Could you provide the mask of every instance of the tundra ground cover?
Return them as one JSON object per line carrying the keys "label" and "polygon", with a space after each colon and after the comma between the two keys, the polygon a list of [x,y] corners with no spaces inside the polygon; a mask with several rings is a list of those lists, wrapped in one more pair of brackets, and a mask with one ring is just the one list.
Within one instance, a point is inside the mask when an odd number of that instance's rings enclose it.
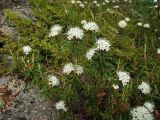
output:
{"label": "tundra ground cover", "polygon": [[88,0],[84,1],[66,0],[53,1],[49,0],[28,0],[36,17],[34,21],[27,18],[23,18],[10,10],[5,10],[5,13],[11,25],[15,27],[22,39],[17,43],[12,41],[12,36],[8,37],[2,35],[2,40],[5,44],[1,50],[4,53],[10,55],[13,60],[12,66],[2,71],[8,74],[11,73],[18,73],[22,75],[26,81],[30,81],[38,86],[39,86],[40,92],[51,100],[57,114],[57,119],[90,120],[126,120],[130,119],[137,120],[147,120],[158,119],[160,108],[160,75],[160,54],[158,38],[159,32],[158,6],[156,1],[134,1],[126,0],[122,1],[106,0],[96,1]]}

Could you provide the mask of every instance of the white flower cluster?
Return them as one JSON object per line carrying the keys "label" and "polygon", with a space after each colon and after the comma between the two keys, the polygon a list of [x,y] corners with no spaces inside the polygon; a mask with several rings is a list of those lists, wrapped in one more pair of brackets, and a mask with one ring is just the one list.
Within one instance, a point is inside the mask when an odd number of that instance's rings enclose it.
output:
{"label": "white flower cluster", "polygon": [[104,38],[99,38],[96,43],[96,47],[94,48],[88,49],[90,50],[86,53],[86,57],[88,60],[92,60],[91,59],[94,55],[96,52],[97,51],[99,50],[104,51],[109,51],[110,50],[110,46],[111,46],[110,42]]}
{"label": "white flower cluster", "polygon": [[59,86],[60,83],[57,77],[52,75],[49,75],[48,78],[49,83],[47,83],[53,87],[56,86]]}
{"label": "white flower cluster", "polygon": [[69,63],[65,65],[63,69],[63,73],[68,74],[70,74],[73,70],[74,72],[74,67],[72,63]]}
{"label": "white flower cluster", "polygon": [[98,4],[99,3],[95,0],[93,2],[94,4]]}
{"label": "white flower cluster", "polygon": [[127,16],[124,20],[120,20],[118,24],[118,25],[120,28],[124,28],[127,27],[127,22],[131,21],[130,20],[129,16],[128,18]]}
{"label": "white flower cluster", "polygon": [[109,8],[107,8],[106,11],[112,14],[115,12]]}
{"label": "white flower cluster", "polygon": [[29,46],[23,46],[23,53],[27,55],[31,52],[32,48]]}
{"label": "white flower cluster", "polygon": [[137,23],[138,26],[142,26],[143,24],[140,22]]}
{"label": "white flower cluster", "polygon": [[[110,0],[112,3],[119,2],[122,0]],[[131,0],[124,0],[124,2],[128,2],[131,3]]]}
{"label": "white flower cluster", "polygon": [[83,25],[83,28],[88,31],[93,31],[97,32],[99,30],[99,26],[94,22],[88,22],[84,21],[80,23],[84,24]]}
{"label": "white flower cluster", "polygon": [[150,28],[150,24],[148,23],[146,23],[142,26],[145,28]]}
{"label": "white flower cluster", "polygon": [[160,48],[157,49],[157,54],[160,54]]}
{"label": "white flower cluster", "polygon": [[95,0],[93,2],[93,3],[96,7],[100,7],[100,4]]}
{"label": "white flower cluster", "polygon": [[142,93],[145,94],[149,94],[151,89],[148,83],[144,82],[142,82],[138,87],[139,91],[140,89]]}
{"label": "white flower cluster", "polygon": [[124,0],[124,2],[128,2],[131,3],[131,0]]}
{"label": "white flower cluster", "polygon": [[75,4],[77,2],[74,0],[69,1],[73,4]]}
{"label": "white flower cluster", "polygon": [[111,2],[109,0],[105,0],[101,3],[98,2],[100,1],[95,0],[92,2],[95,6],[100,7],[101,5],[105,5],[109,3]]}
{"label": "white flower cluster", "polygon": [[128,81],[129,82],[131,78],[129,75],[129,73],[121,71],[118,71],[117,74],[119,78],[120,81],[122,81],[123,86],[127,85]]}
{"label": "white flower cluster", "polygon": [[83,73],[83,67],[79,65],[74,65],[71,63],[69,63],[65,65],[63,69],[63,73],[68,75],[69,74],[73,71],[74,71],[79,75]]}
{"label": "white flower cluster", "polygon": [[127,16],[124,20],[127,22],[131,21],[130,20],[129,16],[128,18]]}
{"label": "white flower cluster", "polygon": [[154,111],[154,107],[155,107],[153,103],[147,102],[142,106],[139,106],[135,108],[130,112],[132,117],[132,120],[154,120],[154,118],[152,112]]}
{"label": "white flower cluster", "polygon": [[55,105],[56,109],[58,110],[62,110],[66,112],[67,110],[66,105],[65,107],[65,102],[61,100],[62,101],[57,102]]}
{"label": "white flower cluster", "polygon": [[49,37],[53,37],[56,36],[62,31],[63,27],[57,24],[55,25],[51,28],[50,34],[49,32]]}
{"label": "white flower cluster", "polygon": [[115,9],[120,8],[118,7],[120,6],[116,5],[112,7]]}
{"label": "white flower cluster", "polygon": [[111,45],[109,41],[104,38],[99,38],[96,43],[97,47],[97,50],[108,51],[109,51]]}
{"label": "white flower cluster", "polygon": [[79,7],[84,8],[85,6],[85,4],[89,3],[86,1],[83,2],[78,0],[79,1],[71,0],[71,3],[74,4],[79,5]]}
{"label": "white flower cluster", "polygon": [[119,86],[114,84],[112,85],[115,90],[119,89]]}
{"label": "white flower cluster", "polygon": [[130,112],[132,116],[132,120],[154,120],[154,118],[152,114],[148,111],[148,109],[142,106],[138,106],[140,107],[135,108]]}
{"label": "white flower cluster", "polygon": [[109,0],[105,0],[106,4],[107,3],[111,2]]}
{"label": "white flower cluster", "polygon": [[79,75],[83,73],[83,67],[79,65],[75,65],[75,72]]}
{"label": "white flower cluster", "polygon": [[[72,27],[74,28],[70,28],[67,33],[68,38],[69,40],[76,39],[82,39],[84,34],[82,29],[81,29],[78,27]],[[50,34],[49,32],[49,37],[53,37],[58,35],[58,34],[62,32],[63,27],[57,24],[55,25],[51,28]]]}
{"label": "white flower cluster", "polygon": [[84,30],[82,30],[78,27],[73,27],[75,28],[70,28],[68,32],[67,31],[68,38],[69,40],[76,39],[82,39],[84,34],[83,31]]}
{"label": "white flower cluster", "polygon": [[141,27],[143,26],[145,28],[150,28],[150,24],[148,23],[143,24],[142,22],[137,22],[137,25]]}
{"label": "white flower cluster", "polygon": [[87,21],[86,20],[82,20],[81,23],[83,25],[87,23]]}
{"label": "white flower cluster", "polygon": [[87,59],[90,60],[91,60],[91,59],[94,55],[95,54],[97,49],[96,48],[93,48],[89,49],[89,50],[86,54]]}
{"label": "white flower cluster", "polygon": [[77,1],[77,5],[78,3],[80,7],[83,8],[85,7],[84,3],[80,2],[82,1]]}
{"label": "white flower cluster", "polygon": [[155,107],[155,105],[154,104],[150,102],[146,102],[144,105],[145,109],[146,108],[151,112],[153,112]]}
{"label": "white flower cluster", "polygon": [[[91,3],[97,7],[100,7],[101,5],[105,5],[111,2],[113,3],[118,2],[120,2],[120,0],[104,0],[102,3],[97,0],[93,0]],[[84,5],[89,3],[87,1],[83,1],[77,0],[79,1],[73,0],[69,1],[72,3],[70,4],[73,4],[77,6],[77,5],[82,8],[83,8],[86,6]],[[131,4],[131,0],[124,0],[124,2],[130,2]],[[119,6],[118,7],[119,9]]]}
{"label": "white flower cluster", "polygon": [[124,20],[120,20],[118,24],[120,28],[125,28],[127,26],[127,22]]}
{"label": "white flower cluster", "polygon": [[157,0],[154,0],[154,2],[157,2]]}

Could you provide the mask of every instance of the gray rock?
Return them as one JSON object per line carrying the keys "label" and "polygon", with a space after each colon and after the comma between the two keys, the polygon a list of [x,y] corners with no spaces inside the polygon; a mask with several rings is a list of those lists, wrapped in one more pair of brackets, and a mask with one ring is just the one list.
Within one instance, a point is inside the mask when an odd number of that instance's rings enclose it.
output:
{"label": "gray rock", "polygon": [[0,28],[0,31],[3,35],[8,36],[12,36],[16,34],[14,33],[16,33],[14,28],[12,27],[10,27],[6,25],[2,25]]}
{"label": "gray rock", "polygon": [[[17,93],[18,90],[20,92],[15,98],[12,103],[12,104],[8,110],[2,113],[1,114],[0,119],[3,120],[54,120],[55,112],[54,114],[53,108],[53,104],[49,102],[46,98],[43,97],[38,94],[39,92],[38,88],[35,86],[30,85],[24,86],[25,83],[20,80],[16,79],[18,78],[13,79],[13,77],[9,76],[8,76],[0,79],[0,85],[7,84],[11,87],[7,87],[14,90],[14,93],[18,94]],[[16,85],[14,84],[19,84],[20,87],[16,88],[18,89],[16,89],[12,87]],[[12,85],[11,83],[12,81]]]}
{"label": "gray rock", "polygon": [[10,80],[11,82],[12,77],[10,76],[2,76],[0,79],[0,85],[7,85]]}
{"label": "gray rock", "polygon": [[18,14],[23,18],[29,19],[32,20],[36,20],[36,19],[33,13],[31,8],[26,6],[16,6],[18,7],[13,7],[13,11]]}
{"label": "gray rock", "polygon": [[0,0],[0,10],[11,7],[18,5],[21,5],[19,4],[24,5],[26,4],[26,0]]}
{"label": "gray rock", "polygon": [[12,28],[12,25],[10,25],[6,18],[3,14],[0,14],[0,19],[1,17],[0,22],[0,33],[3,37],[4,36],[12,37],[12,40],[17,42],[18,41],[20,40],[20,37],[13,26]]}
{"label": "gray rock", "polygon": [[38,95],[38,89],[34,86],[31,87],[27,86],[15,99],[9,110],[8,110],[1,114],[1,119],[4,120],[17,120],[21,119],[28,120],[54,120],[54,116],[53,105],[49,104],[49,102],[44,98]]}
{"label": "gray rock", "polygon": [[[19,35],[16,31],[15,29],[10,22],[10,21],[7,20],[6,16],[4,16],[3,12],[0,11],[0,34],[1,34],[5,36],[11,36],[13,39],[13,41],[18,41],[20,40],[20,36]],[[19,15],[20,17],[31,20],[31,21],[35,21],[36,19],[36,18],[33,13],[31,7],[27,4],[24,5],[26,6],[19,6],[21,5],[15,6],[14,6],[11,8],[10,9],[11,11]]]}

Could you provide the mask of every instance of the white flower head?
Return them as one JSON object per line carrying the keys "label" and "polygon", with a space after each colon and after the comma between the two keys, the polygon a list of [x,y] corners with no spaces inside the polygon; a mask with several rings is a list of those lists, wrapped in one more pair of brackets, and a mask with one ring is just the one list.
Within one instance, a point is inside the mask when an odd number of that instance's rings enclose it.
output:
{"label": "white flower head", "polygon": [[129,16],[128,18],[127,16],[125,19],[126,22],[129,22],[130,20]]}
{"label": "white flower head", "polygon": [[112,12],[110,8],[105,9],[109,12]]}
{"label": "white flower head", "polygon": [[65,106],[65,102],[61,100],[62,101],[57,102],[55,105],[56,109],[58,110],[62,110],[66,112],[67,110],[67,108]]}
{"label": "white flower head", "polygon": [[69,74],[73,71],[75,70],[73,64],[71,63],[69,63],[65,65],[63,69],[63,73],[68,74]]}
{"label": "white flower head", "polygon": [[74,4],[76,3],[75,0],[71,0],[71,3]]}
{"label": "white flower head", "polygon": [[50,34],[49,32],[49,37],[53,37],[56,36],[62,31],[63,27],[57,24],[55,25],[51,28]]}
{"label": "white flower head", "polygon": [[157,0],[154,0],[154,2],[157,2]]}
{"label": "white flower head", "polygon": [[108,51],[110,50],[110,46],[111,46],[110,42],[104,38],[99,38],[96,43],[97,47],[97,50],[100,50],[105,51],[103,50]]}
{"label": "white flower head", "polygon": [[87,59],[90,60],[91,60],[91,59],[94,55],[97,49],[93,48],[89,49],[89,50],[86,54]]}
{"label": "white flower head", "polygon": [[75,72],[79,75],[83,73],[83,67],[79,65],[75,65]]}
{"label": "white flower head", "polygon": [[52,75],[49,75],[48,78],[49,83],[47,83],[53,87],[56,86],[59,86],[60,83],[57,77]]}
{"label": "white flower head", "polygon": [[132,120],[154,120],[154,118],[152,114],[151,114],[149,110],[148,112],[148,109],[144,107],[140,106],[136,107],[138,108],[135,108],[130,112],[132,117]]}
{"label": "white flower head", "polygon": [[140,22],[137,23],[138,26],[142,26],[142,23]]}
{"label": "white flower head", "polygon": [[85,4],[80,3],[82,4],[78,5],[82,8],[86,7],[83,5]]}
{"label": "white flower head", "polygon": [[68,38],[69,40],[74,39],[82,39],[84,34],[83,31],[84,30],[82,30],[78,27],[73,27],[75,28],[70,28],[70,29],[67,34],[68,36]]}
{"label": "white flower head", "polygon": [[155,5],[154,8],[158,8],[158,5]]}
{"label": "white flower head", "polygon": [[143,25],[143,27],[148,28],[150,28],[150,24],[147,23]]}
{"label": "white flower head", "polygon": [[81,4],[81,1],[77,1],[78,4]]}
{"label": "white flower head", "polygon": [[67,75],[71,73],[73,70],[76,74],[77,72],[77,75],[79,75],[83,73],[83,67],[79,65],[74,65],[71,63],[69,63],[65,65],[63,69],[63,73],[67,74]]}
{"label": "white flower head", "polygon": [[106,4],[107,3],[111,2],[109,0],[105,0]]}
{"label": "white flower head", "polygon": [[85,23],[83,26],[84,29],[88,31],[96,31],[96,33],[99,29],[99,26],[94,22],[87,22],[89,23]]}
{"label": "white flower head", "polygon": [[151,89],[148,83],[144,82],[142,82],[138,87],[139,91],[140,89],[142,93],[145,94],[149,94]]}
{"label": "white flower head", "polygon": [[145,109],[146,108],[151,112],[153,112],[155,107],[155,105],[154,104],[150,102],[146,102],[144,105]]}
{"label": "white flower head", "polygon": [[66,15],[68,12],[67,8],[65,11]]}
{"label": "white flower head", "polygon": [[82,20],[81,23],[82,25],[83,23],[83,25],[87,23],[87,21],[86,20]]}
{"label": "white flower head", "polygon": [[95,4],[99,3],[95,0],[92,2]]}
{"label": "white flower head", "polygon": [[160,54],[160,48],[157,49],[157,54]]}
{"label": "white flower head", "polygon": [[116,6],[114,6],[112,7],[116,9],[120,7],[118,5],[114,5]]}
{"label": "white flower head", "polygon": [[125,20],[121,20],[121,22],[120,20],[118,24],[119,26],[119,27],[123,28],[127,27],[127,24]]}
{"label": "white flower head", "polygon": [[97,3],[96,6],[99,7],[100,7],[100,4]]}
{"label": "white flower head", "polygon": [[32,48],[29,46],[23,46],[23,53],[27,55],[31,52]]}
{"label": "white flower head", "polygon": [[117,74],[118,76],[120,81],[122,81],[123,86],[127,85],[128,81],[129,82],[131,78],[129,75],[129,73],[122,71],[118,71]]}
{"label": "white flower head", "polygon": [[114,84],[113,83],[113,88],[117,90],[118,88],[119,90],[119,86]]}

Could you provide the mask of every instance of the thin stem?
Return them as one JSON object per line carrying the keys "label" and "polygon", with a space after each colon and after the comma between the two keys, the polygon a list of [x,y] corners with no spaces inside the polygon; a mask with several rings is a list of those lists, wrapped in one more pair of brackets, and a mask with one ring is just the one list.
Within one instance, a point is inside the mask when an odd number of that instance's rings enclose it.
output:
{"label": "thin stem", "polygon": [[101,78],[103,78],[104,70],[104,64],[103,66],[104,62],[104,52],[102,51],[100,51],[100,74]]}
{"label": "thin stem", "polygon": [[160,46],[160,22],[159,24],[160,16],[160,0],[158,0],[157,3],[158,8],[157,9],[157,15],[158,13],[157,17],[158,25],[157,24],[158,28],[157,26],[158,31],[157,29],[158,33],[157,34],[158,46],[159,44],[158,49]]}
{"label": "thin stem", "polygon": [[72,56],[71,54],[72,58],[71,60],[72,62],[73,64],[75,59],[74,57],[77,55],[75,55],[76,49],[76,41],[77,43],[76,39],[73,39],[72,50],[72,54],[71,52]]}

